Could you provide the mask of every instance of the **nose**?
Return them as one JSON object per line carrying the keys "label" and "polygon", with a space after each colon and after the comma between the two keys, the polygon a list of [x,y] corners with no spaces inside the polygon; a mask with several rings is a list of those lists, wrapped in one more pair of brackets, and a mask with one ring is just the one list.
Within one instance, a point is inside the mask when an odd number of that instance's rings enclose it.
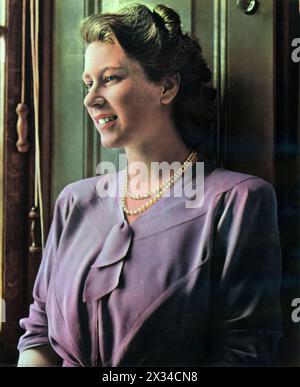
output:
{"label": "nose", "polygon": [[104,97],[102,96],[97,95],[94,93],[90,91],[86,96],[84,100],[84,105],[86,108],[90,108],[94,107],[95,108],[99,107],[99,108],[103,107],[106,101]]}

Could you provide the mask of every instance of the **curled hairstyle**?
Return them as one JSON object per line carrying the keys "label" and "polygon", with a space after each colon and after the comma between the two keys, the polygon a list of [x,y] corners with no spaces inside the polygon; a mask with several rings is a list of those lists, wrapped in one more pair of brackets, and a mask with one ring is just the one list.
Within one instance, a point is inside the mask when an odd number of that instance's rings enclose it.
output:
{"label": "curled hairstyle", "polygon": [[182,32],[180,16],[172,9],[164,5],[157,5],[152,12],[148,7],[136,3],[123,8],[117,13],[107,13],[94,15],[87,18],[81,23],[81,36],[87,45],[96,41],[107,42],[113,44],[116,39],[129,58],[137,61],[142,67],[148,79],[153,82],[160,81],[166,77],[177,73],[181,76],[179,90],[173,105],[173,110],[176,126],[184,141],[189,146],[197,146],[206,136],[208,128],[210,133],[215,116],[214,111],[215,90],[211,87],[206,85],[211,79],[211,73],[202,54],[202,49],[197,39]]}

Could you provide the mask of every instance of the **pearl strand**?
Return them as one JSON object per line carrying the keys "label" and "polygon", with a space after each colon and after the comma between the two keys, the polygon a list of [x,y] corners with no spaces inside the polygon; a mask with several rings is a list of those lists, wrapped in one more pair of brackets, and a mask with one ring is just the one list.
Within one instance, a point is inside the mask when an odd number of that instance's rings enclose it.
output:
{"label": "pearl strand", "polygon": [[128,185],[126,177],[125,179],[121,197],[121,201],[123,212],[128,215],[137,215],[143,212],[149,208],[158,201],[161,197],[179,178],[184,172],[187,168],[192,162],[197,154],[196,152],[192,151],[190,155],[179,169],[175,172],[174,176],[173,176],[160,186],[160,191],[156,190],[157,193],[151,197],[151,199],[141,206],[133,210],[129,210],[126,205],[126,197],[128,194],[127,185]]}
{"label": "pearl strand", "polygon": [[126,173],[125,182],[127,189],[126,193],[129,198],[137,200],[145,199],[156,195],[165,187],[163,186],[167,186],[170,181],[174,178],[176,178],[179,174],[179,177],[182,173],[182,169],[184,166],[189,164],[190,162],[194,157],[196,152],[192,151],[191,152],[188,156],[183,163],[174,174],[174,176],[171,176],[168,180],[161,184],[160,184],[158,188],[152,191],[149,191],[145,194],[136,194],[138,195],[132,194],[129,190],[129,183],[128,185],[129,178],[128,173],[128,169],[127,167]]}

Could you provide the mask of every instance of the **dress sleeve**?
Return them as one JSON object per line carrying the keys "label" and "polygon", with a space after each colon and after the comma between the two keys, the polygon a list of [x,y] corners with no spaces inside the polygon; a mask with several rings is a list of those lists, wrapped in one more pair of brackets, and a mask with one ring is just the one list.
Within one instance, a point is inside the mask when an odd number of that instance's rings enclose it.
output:
{"label": "dress sleeve", "polygon": [[277,217],[277,205],[275,193],[272,185],[259,178],[244,181],[223,195],[220,213],[216,222],[214,244],[214,253],[212,259],[212,298],[210,348],[210,365],[215,366],[250,365],[256,366],[273,365],[276,355],[278,342],[281,334],[280,288],[281,280],[281,253]]}
{"label": "dress sleeve", "polygon": [[45,310],[48,288],[51,278],[57,255],[61,235],[72,203],[72,199],[70,191],[67,186],[60,194],[56,200],[53,218],[49,233],[43,254],[43,256],[35,282],[33,293],[33,302],[30,306],[29,312],[29,316],[20,320],[20,326],[26,331],[24,335],[20,337],[18,345],[18,350],[22,352],[27,349],[43,345],[49,344],[48,333],[47,315]]}

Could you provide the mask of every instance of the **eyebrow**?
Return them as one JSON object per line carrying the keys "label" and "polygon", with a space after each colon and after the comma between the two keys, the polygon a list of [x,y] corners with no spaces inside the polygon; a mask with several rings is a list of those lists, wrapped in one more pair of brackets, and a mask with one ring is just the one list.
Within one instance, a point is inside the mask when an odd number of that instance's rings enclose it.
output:
{"label": "eyebrow", "polygon": [[[126,68],[121,66],[117,67],[111,66],[107,66],[102,69],[101,70],[99,74],[100,76],[108,70],[127,70]],[[87,73],[83,73],[82,78],[83,81],[87,79],[90,79],[91,78],[89,74]]]}

